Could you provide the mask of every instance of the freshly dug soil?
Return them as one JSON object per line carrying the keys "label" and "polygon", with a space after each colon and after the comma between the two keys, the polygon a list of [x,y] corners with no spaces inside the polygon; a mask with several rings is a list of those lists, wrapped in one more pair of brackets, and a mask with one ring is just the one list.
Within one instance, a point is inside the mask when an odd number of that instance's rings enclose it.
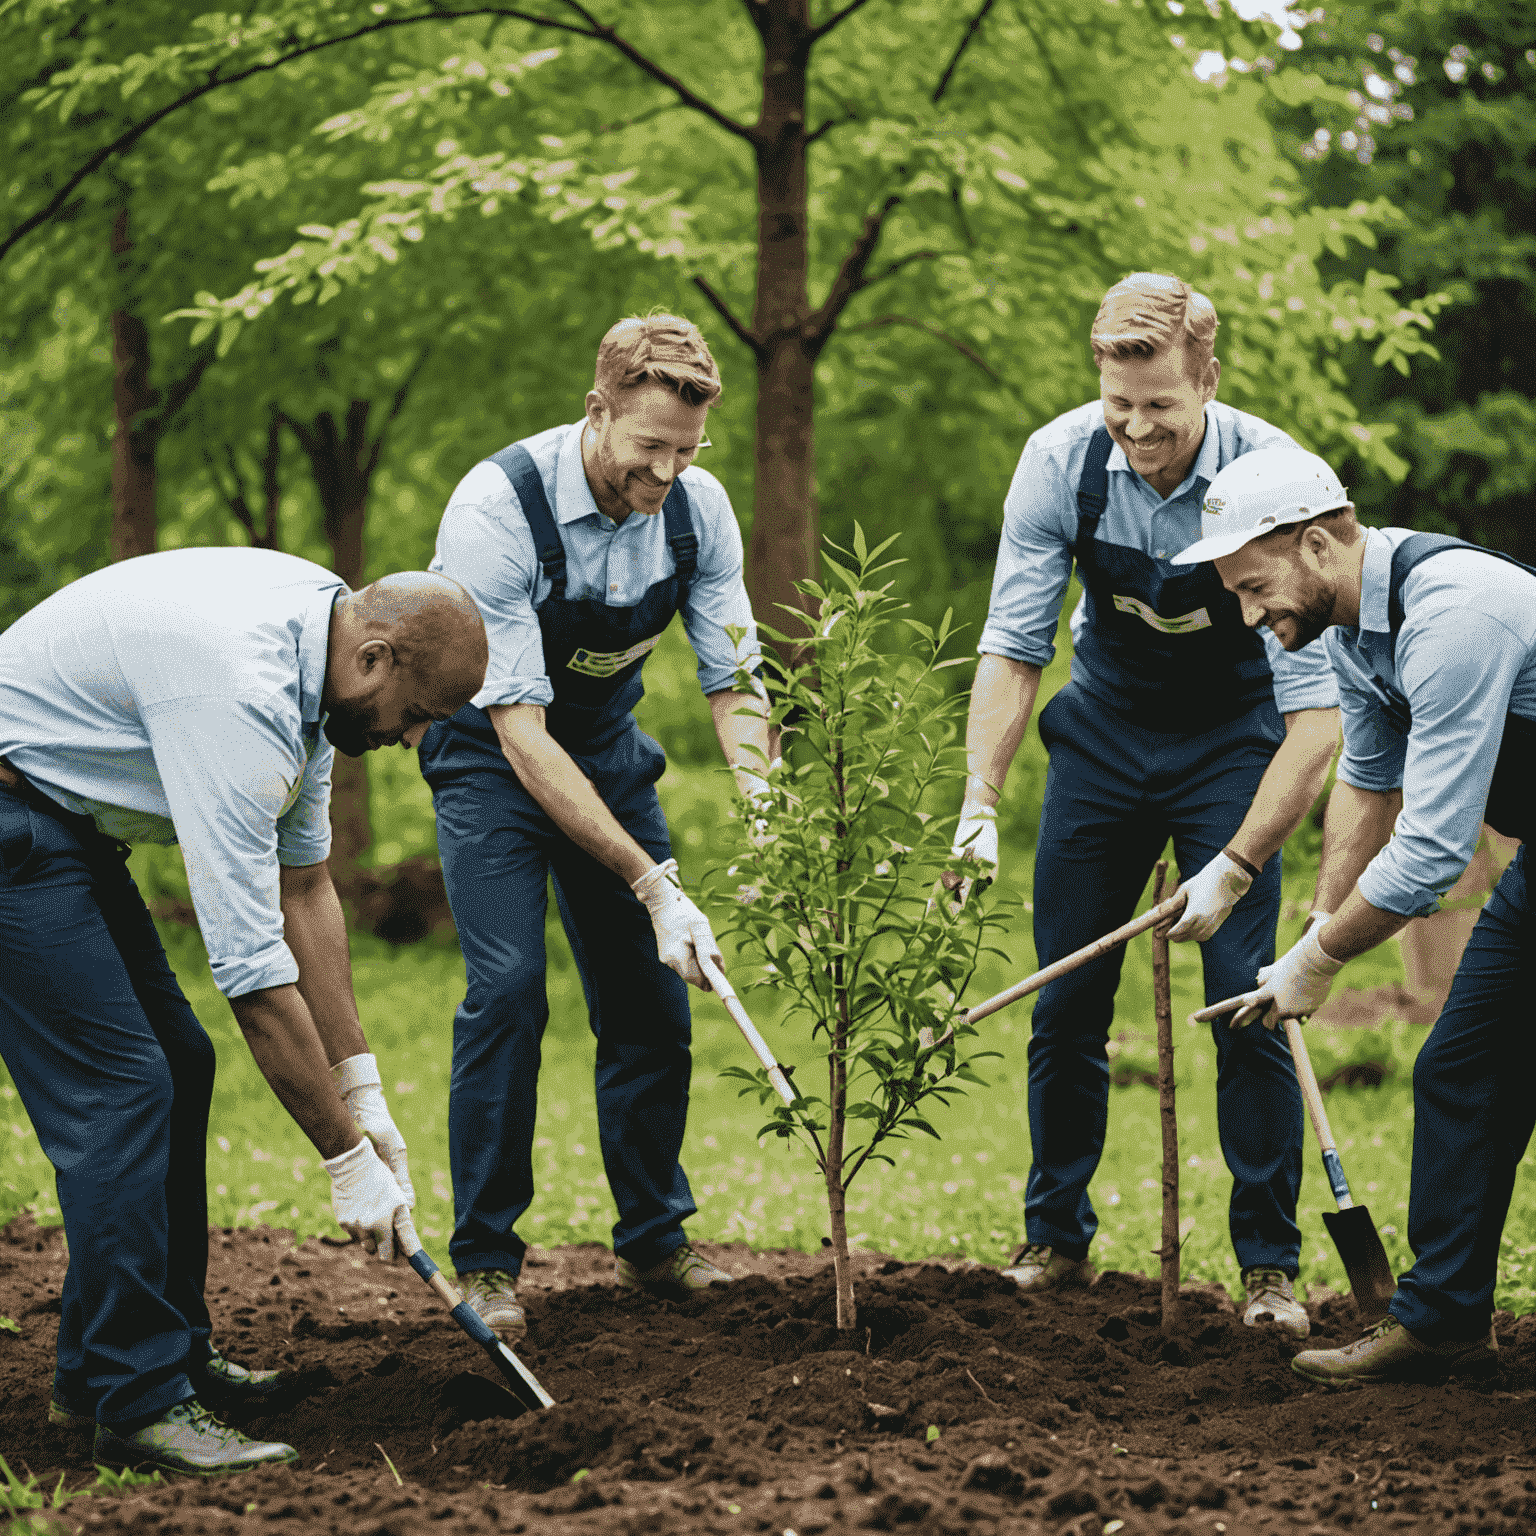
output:
{"label": "freshly dug soil", "polygon": [[[61,1531],[402,1536],[415,1532],[819,1535],[854,1530],[1052,1534],[1421,1531],[1529,1536],[1536,1523],[1536,1316],[1497,1318],[1503,1369],[1492,1381],[1332,1390],[1311,1387],[1287,1368],[1297,1344],[1243,1325],[1217,1288],[1186,1288],[1184,1325],[1173,1340],[1160,1335],[1155,1281],[1110,1271],[1086,1292],[1027,1299],[989,1267],[858,1258],[859,1326],[850,1338],[835,1331],[829,1257],[700,1245],[738,1278],[728,1292],[679,1304],[614,1289],[611,1255],[595,1244],[530,1253],[522,1287],[531,1326],[519,1353],[558,1402],[546,1413],[521,1412],[488,1362],[409,1269],[275,1230],[213,1231],[208,1291],[218,1345],[236,1361],[293,1371],[292,1386],[246,1432],[296,1445],[302,1466],[75,1501],[59,1517]],[[0,1234],[0,1310],[20,1322],[20,1337],[0,1330],[0,1452],[18,1473],[76,1489],[92,1481],[88,1444],[45,1424],[64,1251],[61,1231],[21,1218]],[[1312,1344],[1346,1342],[1355,1332],[1352,1301],[1315,1290]]]}

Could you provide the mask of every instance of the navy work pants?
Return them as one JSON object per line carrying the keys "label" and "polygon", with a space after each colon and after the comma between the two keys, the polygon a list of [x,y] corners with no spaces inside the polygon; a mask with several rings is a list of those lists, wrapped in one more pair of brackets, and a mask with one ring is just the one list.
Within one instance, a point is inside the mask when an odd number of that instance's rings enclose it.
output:
{"label": "navy work pants", "polygon": [[[453,726],[438,726],[423,743],[421,762],[433,792],[440,855],[467,971],[467,993],[455,1016],[448,1128],[456,1226],[449,1250],[458,1273],[493,1267],[519,1273],[526,1245],[513,1228],[533,1199],[532,1153],[542,1036],[549,1019],[544,941],[548,878],[553,875],[558,910],[578,966],[596,1046],[596,1098],[602,1161],[620,1217],[613,1230],[614,1251],[643,1269],[658,1263],[684,1242],[681,1223],[696,1210],[679,1158],[686,1122],[691,1072],[691,1023],[685,983],[660,961],[649,915],[624,880],[570,842],[526,790],[497,750]],[[574,759],[623,828],[659,863],[672,856],[667,828],[654,786],[666,763],[660,748],[629,719],[614,742]]]}
{"label": "navy work pants", "polygon": [[36,808],[39,791],[0,789],[0,1052],[55,1173],[69,1253],[57,1345],[57,1389],[66,1403],[111,1425],[149,1419],[194,1395],[187,1374],[208,1360],[209,1317],[203,1298],[207,1259],[205,1148],[215,1062],[213,1046],[178,986],[143,900],[124,864],[123,846],[98,834],[88,818]]}
{"label": "navy work pants", "polygon": [[[1149,731],[1116,718],[1069,684],[1042,712],[1039,725],[1050,756],[1035,868],[1034,937],[1040,966],[1052,963],[1128,921],[1154,864],[1171,836],[1180,873],[1193,876],[1228,844],[1250,805],[1283,730],[1271,705],[1196,736]],[[1098,1223],[1088,1192],[1105,1140],[1109,1081],[1107,1047],[1124,948],[1042,989],[1034,1008],[1027,1099],[1034,1157],[1025,1194],[1028,1241],[1050,1245],[1072,1259],[1085,1257]],[[1218,1134],[1232,1179],[1229,1232],[1240,1267],[1273,1266],[1295,1278],[1300,1236],[1295,1216],[1302,1164],[1302,1101],[1284,1035],[1256,1026],[1238,1030],[1219,1020],[1211,1026],[1217,1059]],[[1208,1004],[1251,988],[1259,967],[1272,963],[1281,884],[1277,853],[1201,953]]]}
{"label": "navy work pants", "polygon": [[1536,1126],[1536,1097],[1531,1088],[1536,1056],[1532,1033],[1533,992],[1536,988],[1536,909],[1529,884],[1527,846],[1523,844],[1491,897],[1469,939],[1445,1007],[1418,1056],[1414,1071],[1414,1117],[1409,1236],[1416,1263],[1401,1279],[1390,1310],[1412,1333],[1429,1343],[1468,1341],[1485,1334],[1491,1321],[1500,1242],[1518,1168]]}

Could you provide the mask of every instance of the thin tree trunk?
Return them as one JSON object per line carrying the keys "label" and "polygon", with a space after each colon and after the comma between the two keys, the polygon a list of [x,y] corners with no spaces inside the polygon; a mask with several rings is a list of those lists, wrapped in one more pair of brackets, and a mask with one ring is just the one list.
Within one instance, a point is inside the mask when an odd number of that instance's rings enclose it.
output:
{"label": "thin tree trunk", "polygon": [[836,1326],[842,1332],[856,1327],[857,1315],[847,1237],[845,1191],[843,1175],[845,1139],[847,1082],[846,1050],[847,1046],[847,994],[838,987],[838,1018],[829,1061],[830,1107],[825,1169],[836,1298]]}
{"label": "thin tree trunk", "polygon": [[[1153,971],[1158,1050],[1158,1081],[1162,1152],[1161,1297],[1161,1333],[1170,1337],[1178,1328],[1180,1308],[1179,1153],[1175,1098],[1169,945],[1165,934],[1153,929]],[[1153,898],[1154,906],[1162,901],[1168,867],[1166,859],[1156,865]]]}
{"label": "thin tree trunk", "polygon": [[[150,355],[148,330],[142,320],[120,308],[111,314],[113,374],[114,431],[111,466],[112,506],[111,556],[115,562],[155,551],[157,547],[155,437],[137,428],[136,422],[158,402],[149,380]],[[127,209],[118,212],[112,227],[111,248],[113,256],[122,258],[133,248],[128,232]]]}

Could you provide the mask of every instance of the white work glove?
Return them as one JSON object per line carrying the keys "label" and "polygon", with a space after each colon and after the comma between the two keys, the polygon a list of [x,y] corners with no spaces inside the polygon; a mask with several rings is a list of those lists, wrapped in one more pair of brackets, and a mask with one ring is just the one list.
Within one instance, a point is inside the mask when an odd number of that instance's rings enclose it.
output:
{"label": "white work glove", "polygon": [[[980,869],[975,873],[963,874],[957,871],[948,871],[940,877],[940,883],[947,892],[959,892],[956,900],[948,904],[951,915],[958,913],[968,899],[974,880],[979,876],[988,881],[996,879],[999,862],[999,839],[996,807],[983,804],[968,792],[963,803],[951,850],[952,857],[964,864]],[[934,905],[930,900],[928,911]]]}
{"label": "white work glove", "polygon": [[[771,790],[768,782],[763,776],[743,768],[740,772],[745,783],[744,796],[748,804],[749,827],[748,838],[755,850],[761,851],[776,839],[770,827],[768,817],[773,805]],[[775,758],[769,765],[769,773],[781,766],[783,758]]]}
{"label": "white work glove", "polygon": [[1314,914],[1312,925],[1297,943],[1273,965],[1259,969],[1256,979],[1260,985],[1252,991],[1208,1007],[1193,1016],[1204,1022],[1236,1009],[1231,1025],[1241,1028],[1261,1015],[1264,1026],[1273,1030],[1281,1018],[1307,1018],[1326,1001],[1334,978],[1345,964],[1329,955],[1323,948],[1319,939],[1329,920],[1327,914]]}
{"label": "white work glove", "polygon": [[381,1159],[366,1136],[356,1147],[321,1163],[332,1179],[332,1210],[338,1224],[363,1244],[367,1252],[376,1253],[386,1261],[394,1259],[394,1231],[399,1225],[403,1236],[411,1227],[405,1195],[388,1167]]}
{"label": "white work glove", "polygon": [[360,1054],[346,1059],[331,1068],[333,1080],[355,1125],[372,1143],[389,1167],[406,1198],[407,1205],[413,1209],[416,1202],[413,1187],[409,1176],[406,1143],[393,1120],[383,1096],[381,1079],[375,1055]]}
{"label": "white work glove", "polygon": [[1219,854],[1181,887],[1188,899],[1183,915],[1167,935],[1170,942],[1204,942],[1212,937],[1253,883],[1253,876],[1224,852]]}
{"label": "white work glove", "polygon": [[701,954],[723,969],[723,959],[708,919],[680,887],[677,861],[670,858],[645,873],[632,886],[634,893],[646,907],[652,920],[660,960],[689,983],[707,992],[711,989],[698,963]]}

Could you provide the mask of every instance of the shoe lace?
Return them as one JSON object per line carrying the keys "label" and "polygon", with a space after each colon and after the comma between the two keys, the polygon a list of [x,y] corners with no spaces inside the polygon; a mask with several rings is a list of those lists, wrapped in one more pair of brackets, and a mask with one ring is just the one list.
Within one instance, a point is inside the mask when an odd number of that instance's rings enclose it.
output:
{"label": "shoe lace", "polygon": [[1049,1261],[1051,1251],[1050,1245],[1037,1243],[1026,1243],[1017,1253],[1011,1262],[1011,1267],[1029,1263],[1044,1265]]}
{"label": "shoe lace", "polygon": [[1249,1272],[1246,1278],[1246,1287],[1251,1297],[1272,1289],[1284,1290],[1289,1278],[1279,1269],[1256,1269]]}
{"label": "shoe lace", "polygon": [[691,1243],[685,1242],[671,1255],[673,1272],[680,1277],[697,1268],[711,1267],[709,1261],[695,1250]]}
{"label": "shoe lace", "polygon": [[463,1281],[465,1294],[487,1297],[502,1289],[511,1290],[515,1287],[516,1277],[509,1272],[497,1269],[474,1271]]}
{"label": "shoe lace", "polygon": [[1360,1343],[1381,1340],[1401,1325],[1394,1315],[1389,1313],[1377,1322],[1362,1329]]}
{"label": "shoe lace", "polygon": [[198,1399],[194,1397],[176,1405],[168,1416],[178,1417],[190,1427],[226,1440],[236,1432]]}

